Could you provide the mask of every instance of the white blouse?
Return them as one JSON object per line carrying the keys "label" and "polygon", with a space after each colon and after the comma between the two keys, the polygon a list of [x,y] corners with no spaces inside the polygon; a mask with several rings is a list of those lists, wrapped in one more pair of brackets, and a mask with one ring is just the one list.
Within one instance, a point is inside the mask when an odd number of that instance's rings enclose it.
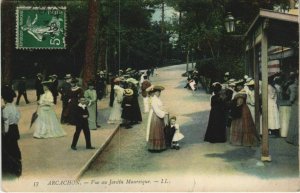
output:
{"label": "white blouse", "polygon": [[151,103],[152,108],[154,112],[158,117],[163,118],[164,118],[164,117],[166,113],[164,110],[162,102],[155,94],[152,98]]}
{"label": "white blouse", "polygon": [[51,92],[52,91],[47,90],[46,92],[45,90],[45,93],[41,95],[39,102],[40,105],[51,105],[52,107],[54,100],[53,96]]}

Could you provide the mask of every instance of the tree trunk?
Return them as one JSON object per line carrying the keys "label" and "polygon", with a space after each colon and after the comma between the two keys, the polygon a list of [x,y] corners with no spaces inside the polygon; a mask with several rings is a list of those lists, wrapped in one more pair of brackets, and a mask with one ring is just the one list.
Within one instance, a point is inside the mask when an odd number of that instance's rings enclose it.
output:
{"label": "tree trunk", "polygon": [[[107,70],[106,67],[106,53],[107,43],[106,45],[105,41],[103,37],[101,37],[99,43],[99,52],[98,67],[97,69],[100,70]],[[102,36],[102,34],[99,35]]]}
{"label": "tree trunk", "polygon": [[97,28],[98,8],[98,4],[96,0],[89,0],[89,3],[88,8],[89,12],[88,29],[86,46],[85,53],[85,62],[83,68],[83,86],[86,87],[88,81],[95,78],[96,71],[95,73],[96,66],[95,55],[98,53],[95,53],[96,40]]}
{"label": "tree trunk", "polygon": [[162,0],[162,7],[161,22],[161,30],[160,45],[160,65],[163,65],[164,61],[164,56],[163,52],[164,40],[165,39],[164,36],[165,35],[164,32],[164,21],[165,15],[164,10],[165,12],[164,4],[164,0]]}
{"label": "tree trunk", "polygon": [[11,84],[12,78],[12,55],[14,43],[13,41],[14,39],[14,6],[12,1],[4,0],[2,2],[1,10],[2,26],[2,56],[3,54],[2,61],[2,82],[5,83]]}

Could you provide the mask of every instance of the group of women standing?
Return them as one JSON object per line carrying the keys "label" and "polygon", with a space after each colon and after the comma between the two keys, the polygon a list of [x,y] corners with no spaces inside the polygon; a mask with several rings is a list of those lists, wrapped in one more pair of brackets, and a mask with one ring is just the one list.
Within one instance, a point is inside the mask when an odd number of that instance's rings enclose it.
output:
{"label": "group of women standing", "polygon": [[138,98],[139,94],[138,95],[137,83],[138,83],[135,79],[131,78],[123,81],[122,81],[120,77],[114,78],[113,83],[112,92],[114,96],[112,108],[110,114],[108,121],[109,124],[120,124],[124,125],[127,129],[131,128],[133,124],[136,124],[142,121],[142,119],[140,107],[138,102]]}
{"label": "group of women standing", "polygon": [[232,145],[251,146],[257,146],[259,141],[254,122],[252,118],[250,110],[246,103],[247,95],[242,82],[235,82],[235,93],[233,97],[228,97],[226,90],[222,90],[222,85],[219,83],[213,83],[213,95],[211,98],[211,109],[206,133],[203,141],[214,143],[223,143],[227,141],[227,133],[226,129],[228,119],[226,115],[229,110],[231,119],[231,124],[229,134],[229,140]]}

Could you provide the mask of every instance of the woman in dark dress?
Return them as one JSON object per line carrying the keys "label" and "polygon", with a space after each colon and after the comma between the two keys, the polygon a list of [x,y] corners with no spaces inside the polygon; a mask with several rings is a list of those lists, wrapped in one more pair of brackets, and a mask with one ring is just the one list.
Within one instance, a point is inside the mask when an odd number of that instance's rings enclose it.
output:
{"label": "woman in dark dress", "polygon": [[20,112],[13,103],[13,101],[15,94],[12,89],[11,91],[7,90],[6,91],[2,89],[2,93],[1,93],[4,103],[1,102],[1,119],[2,139],[1,143],[2,147],[2,172],[12,174],[19,176],[22,174],[22,161],[21,152],[18,143],[18,141],[20,138],[18,123],[20,119]]}
{"label": "woman in dark dress", "polygon": [[136,85],[130,82],[128,82],[128,88],[132,90],[133,91],[132,102],[132,111],[134,115],[133,114],[132,124],[136,124],[142,121],[142,117],[140,108],[138,100],[138,90]]}
{"label": "woman in dark dress", "polygon": [[214,94],[211,98],[211,109],[207,128],[204,140],[205,141],[213,143],[222,143],[226,142],[226,116],[225,118],[226,110],[226,106],[224,98],[220,91],[221,91],[222,87],[220,83],[216,83],[214,84],[213,85],[213,90]]}
{"label": "woman in dark dress", "polygon": [[132,123],[134,119],[135,121],[135,115],[133,111],[133,90],[131,89],[124,89],[124,97],[122,103],[122,114],[121,116],[124,120],[124,125],[126,129],[132,128]]}

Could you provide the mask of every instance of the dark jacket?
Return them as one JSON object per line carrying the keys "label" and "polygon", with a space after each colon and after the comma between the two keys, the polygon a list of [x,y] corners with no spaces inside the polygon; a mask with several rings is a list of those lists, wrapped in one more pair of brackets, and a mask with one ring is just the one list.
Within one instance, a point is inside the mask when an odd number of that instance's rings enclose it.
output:
{"label": "dark jacket", "polygon": [[[87,127],[88,129],[88,118],[89,114],[87,109],[85,106],[84,110],[82,107],[80,107],[77,105],[75,109],[75,125],[78,127]],[[85,118],[82,116],[87,115],[87,117]]]}
{"label": "dark jacket", "polygon": [[43,86],[41,82],[42,82],[42,80],[37,78],[36,77],[35,84],[35,88],[38,95],[40,95],[44,93]]}
{"label": "dark jacket", "polygon": [[56,81],[55,79],[51,85],[51,89],[50,89],[53,95],[54,96],[58,96],[58,81],[56,78]]}
{"label": "dark jacket", "polygon": [[71,84],[65,81],[65,83],[64,81],[59,89],[59,93],[61,94],[61,100],[64,101],[68,101],[69,97],[68,99],[68,94],[71,89]]}
{"label": "dark jacket", "polygon": [[19,84],[18,85],[18,92],[26,92],[26,81],[24,80],[20,80]]}

